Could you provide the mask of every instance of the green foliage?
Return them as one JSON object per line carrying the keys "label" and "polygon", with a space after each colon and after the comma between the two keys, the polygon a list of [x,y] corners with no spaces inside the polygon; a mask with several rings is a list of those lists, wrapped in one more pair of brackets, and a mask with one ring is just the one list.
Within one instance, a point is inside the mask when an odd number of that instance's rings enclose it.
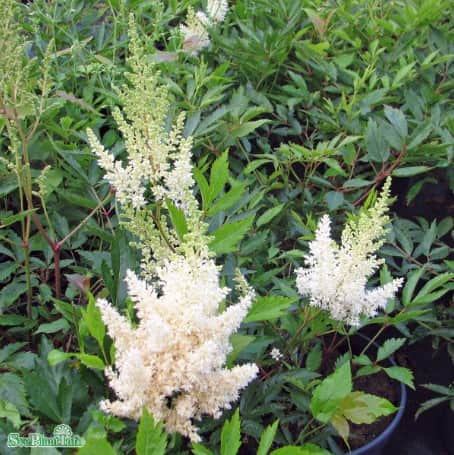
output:
{"label": "green foliage", "polygon": [[164,455],[166,451],[167,441],[167,437],[163,430],[162,423],[155,424],[153,417],[149,414],[145,408],[144,408],[142,416],[140,420],[138,430],[136,442],[136,451],[137,455]]}
{"label": "green foliage", "polygon": [[[395,411],[387,401],[351,390],[356,377],[382,372],[414,389],[413,372],[386,362],[402,346],[431,335],[434,348],[447,348],[454,360],[454,315],[449,299],[453,289],[452,216],[433,216],[430,209],[438,207],[445,213],[453,191],[452,56],[449,1],[415,0],[404,2],[313,2],[303,8],[299,0],[231,2],[226,24],[209,32],[213,44],[199,56],[184,55],[177,27],[190,4],[198,8],[201,2],[73,2],[71,9],[63,2],[36,0],[27,4],[8,0],[0,2],[0,291],[0,445],[9,431],[51,430],[55,423],[67,422],[87,439],[80,453],[189,453],[188,442],[164,433],[160,424],[145,412],[138,426],[102,414],[95,408],[106,392],[102,370],[115,356],[94,300],[104,296],[131,315],[124,278],[127,269],[138,269],[139,258],[131,244],[137,241],[118,227],[117,203],[86,141],[86,128],[96,129],[103,145],[121,160],[126,147],[110,116],[121,102],[115,88],[125,85],[133,62],[127,60],[129,13],[135,16],[139,36],[145,40],[144,61],[155,63],[172,99],[168,123],[182,110],[188,112],[184,135],[193,135],[196,191],[211,238],[211,249],[225,260],[221,278],[232,288],[236,270],[240,268],[258,294],[240,332],[233,337],[228,367],[247,360],[258,363],[261,374],[240,397],[241,426],[238,412],[216,422],[203,420],[204,443],[192,447],[193,454],[234,453],[246,440],[258,447],[257,454],[325,454],[326,441],[336,432],[347,440],[350,422],[369,422]],[[387,175],[393,176],[394,215],[386,244],[379,250],[386,263],[370,284],[385,284],[395,275],[406,279],[401,293],[376,317],[363,322],[386,336],[375,354],[343,355],[333,375],[324,378],[321,371],[334,332],[336,343],[355,331],[337,325],[299,300],[295,289],[294,270],[304,264],[304,256],[321,214],[329,212],[335,228],[365,201],[367,205]],[[190,229],[182,210],[168,202],[163,209],[180,242]],[[422,404],[417,415],[442,402],[453,403],[451,387],[430,384],[425,387],[440,395]],[[269,354],[275,346],[284,357],[276,363]],[[316,432],[310,416],[327,425]],[[389,339],[388,326],[399,333]],[[425,201],[424,212],[417,209]]]}
{"label": "green foliage", "polygon": [[318,420],[324,423],[331,423],[342,438],[348,444],[347,440],[349,435],[349,426],[348,421],[357,424],[372,423],[380,417],[394,413],[397,409],[394,405],[387,400],[383,398],[365,393],[352,391],[352,378],[350,364],[349,362],[345,362],[330,375],[325,378],[314,390],[311,401],[310,408],[313,416]]}

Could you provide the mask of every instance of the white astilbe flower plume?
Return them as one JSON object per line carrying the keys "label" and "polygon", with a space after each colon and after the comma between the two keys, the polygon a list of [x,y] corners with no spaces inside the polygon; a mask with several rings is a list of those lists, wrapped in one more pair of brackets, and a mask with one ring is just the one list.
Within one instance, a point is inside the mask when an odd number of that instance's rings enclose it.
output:
{"label": "white astilbe flower plume", "polygon": [[195,12],[191,7],[188,10],[185,24],[180,25],[180,30],[184,38],[183,47],[184,50],[192,55],[196,55],[204,48],[210,46],[210,36],[209,38],[208,28],[220,23],[224,21],[226,15],[228,10],[228,2],[225,0],[208,0],[207,5],[206,13],[202,11]]}
{"label": "white astilbe flower plume", "polygon": [[199,419],[205,414],[217,417],[237,399],[239,392],[257,375],[257,367],[253,363],[237,366],[230,370],[223,368],[227,355],[231,350],[229,336],[238,329],[252,302],[255,293],[250,290],[235,304],[219,314],[218,309],[228,293],[228,289],[220,287],[218,269],[213,260],[194,255],[189,257],[180,257],[168,262],[157,270],[158,284],[152,287],[131,272],[127,274],[129,294],[134,303],[139,323],[135,327],[105,300],[98,300],[97,304],[116,348],[115,371],[108,369],[106,373],[112,388],[118,397],[117,401],[104,401],[101,406],[103,410],[120,416],[139,419],[144,405],[157,420],[163,420],[167,431],[180,433],[196,441],[201,440],[192,419]]}
{"label": "white astilbe flower plume", "polygon": [[372,289],[366,289],[368,280],[384,261],[374,254],[384,242],[385,227],[389,220],[387,209],[389,198],[390,181],[388,178],[381,195],[373,207],[367,212],[361,213],[356,221],[349,221],[342,234],[341,245],[337,245],[331,237],[330,228],[330,220],[327,214],[322,217],[317,228],[315,240],[309,243],[309,254],[304,261],[306,266],[296,270],[297,277],[296,282],[298,290],[301,295],[309,298],[310,305],[328,311],[333,319],[355,326],[359,325],[361,316],[371,317],[377,314],[378,310],[385,308],[388,299],[392,298],[403,283],[402,279],[395,279],[383,286]]}
{"label": "white astilbe flower plume", "polygon": [[210,19],[214,22],[223,22],[227,13],[228,9],[228,4],[227,0],[208,0],[207,5],[207,14]]}

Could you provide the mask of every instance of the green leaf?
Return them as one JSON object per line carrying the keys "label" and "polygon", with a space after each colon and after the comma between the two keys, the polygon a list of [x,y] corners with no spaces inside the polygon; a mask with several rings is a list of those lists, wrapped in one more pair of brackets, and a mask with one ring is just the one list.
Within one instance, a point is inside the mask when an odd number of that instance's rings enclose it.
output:
{"label": "green leaf", "polygon": [[370,160],[380,163],[387,161],[389,157],[389,146],[386,141],[384,132],[378,125],[375,121],[370,118],[368,124],[366,131],[365,138],[365,142],[368,156]]}
{"label": "green leaf", "polygon": [[13,224],[19,221],[20,221],[26,217],[30,214],[36,211],[38,209],[28,209],[30,210],[25,210],[17,214],[4,218],[0,220],[0,228],[3,228]]}
{"label": "green leaf", "polygon": [[374,183],[363,179],[358,178],[354,178],[348,180],[344,182],[343,187],[344,188],[360,188],[372,185]]}
{"label": "green leaf", "polygon": [[117,453],[111,445],[105,438],[105,435],[102,439],[96,435],[89,437],[85,440],[85,445],[78,450],[77,455],[93,455],[97,454],[101,455],[117,455]]}
{"label": "green leaf", "polygon": [[78,359],[82,362],[81,363],[90,368],[95,369],[99,369],[103,370],[106,367],[102,359],[95,355],[87,354],[77,354],[76,357]]}
{"label": "green leaf", "polygon": [[313,416],[321,422],[325,423],[329,422],[331,418],[335,413],[339,404],[352,390],[352,378],[351,374],[350,363],[346,362],[323,380],[315,389],[312,396],[310,407]]}
{"label": "green leaf", "polygon": [[394,413],[397,409],[391,402],[384,398],[362,392],[361,390],[356,392],[351,392],[342,402],[339,407],[339,412],[350,421],[356,424],[368,424],[372,423],[382,416],[386,416]]}
{"label": "green leaf", "polygon": [[187,223],[184,212],[173,204],[170,200],[166,201],[172,223],[175,228],[179,239],[183,240],[184,236],[188,231]]}
{"label": "green leaf", "polygon": [[212,233],[214,239],[210,244],[210,249],[219,255],[235,251],[238,244],[250,229],[254,219],[254,215],[235,222],[225,224]]}
{"label": "green leaf", "polygon": [[426,268],[420,267],[409,275],[406,283],[403,289],[402,294],[402,302],[405,307],[411,302],[413,294],[415,290],[417,283],[424,273]]}
{"label": "green leaf", "polygon": [[233,362],[244,349],[252,342],[257,338],[255,336],[247,335],[243,335],[238,333],[230,336],[230,343],[232,347],[232,351],[227,355],[226,363],[228,367],[233,367]]}
{"label": "green leaf", "polygon": [[277,206],[269,209],[264,212],[258,219],[256,224],[258,228],[259,227],[263,225],[268,223],[279,214],[282,210],[284,208],[285,204],[280,204]]}
{"label": "green leaf", "polygon": [[12,355],[19,350],[28,343],[24,342],[17,342],[15,343],[11,343],[6,345],[4,348],[0,349],[0,364],[6,360]]}
{"label": "green leaf", "polygon": [[357,370],[355,376],[356,377],[367,376],[378,373],[381,369],[379,366],[375,365],[365,365]]}
{"label": "green leaf", "polygon": [[48,359],[49,365],[54,366],[66,360],[71,357],[71,353],[66,353],[62,351],[55,349],[48,353]]}
{"label": "green leaf", "polygon": [[407,167],[400,167],[394,170],[391,175],[394,177],[409,177],[417,175],[423,173],[427,172],[433,168],[426,166],[409,166]]}
{"label": "green leaf", "polygon": [[338,413],[334,414],[336,415],[333,415],[330,422],[338,433],[347,444],[348,440],[348,439],[350,431],[350,427],[348,422],[346,418],[342,415]]}
{"label": "green leaf", "polygon": [[24,376],[24,381],[28,395],[36,410],[43,414],[54,422],[58,423],[62,423],[62,416],[53,390],[47,379],[36,372],[33,371]]}
{"label": "green leaf", "polygon": [[89,298],[89,303],[86,308],[87,309],[82,309],[82,315],[83,319],[86,324],[91,335],[97,340],[100,347],[104,349],[103,345],[104,341],[105,333],[105,326],[102,320],[101,313],[98,307],[96,306],[94,297],[90,293]]}
{"label": "green leaf", "polygon": [[209,198],[210,202],[214,200],[221,192],[227,183],[229,174],[228,169],[228,151],[226,151],[215,160],[211,168],[210,175]]}
{"label": "green leaf", "polygon": [[0,399],[5,401],[12,402],[22,415],[30,415],[28,408],[29,407],[25,397],[26,397],[26,393],[24,385],[22,379],[18,376],[12,373],[4,373],[0,375]]}
{"label": "green leaf", "polygon": [[163,430],[163,426],[161,422],[155,423],[152,415],[148,412],[146,408],[143,408],[142,416],[140,420],[138,430],[136,442],[136,451],[137,455],[165,455],[167,444],[167,435]]}
{"label": "green leaf", "polygon": [[242,124],[236,128],[231,131],[231,136],[234,138],[240,138],[246,136],[257,129],[258,128],[263,125],[270,122],[270,120],[266,119],[263,119],[259,120],[246,122]]}
{"label": "green leaf", "polygon": [[0,264],[0,282],[9,279],[12,274],[16,271],[19,266],[20,265],[16,262],[5,262]]}
{"label": "green leaf", "polygon": [[38,330],[33,333],[36,335],[42,333],[50,334],[58,332],[62,330],[65,332],[70,328],[69,324],[66,319],[62,318],[59,319],[50,323],[41,324],[38,329]]}
{"label": "green leaf", "polygon": [[218,199],[211,207],[208,212],[208,216],[213,216],[220,212],[224,211],[230,208],[240,201],[244,194],[246,186],[245,184],[238,184],[233,187],[225,194]]}
{"label": "green leaf", "polygon": [[320,368],[322,360],[322,352],[321,343],[317,343],[311,350],[308,354],[306,360],[306,368],[310,371],[316,371]]}
{"label": "green leaf", "polygon": [[210,194],[210,190],[209,185],[207,180],[203,174],[198,168],[194,168],[193,171],[194,177],[198,185],[202,198],[202,209],[206,212],[209,208],[211,203]]}
{"label": "green leaf", "polygon": [[393,354],[393,353],[399,349],[405,344],[406,340],[405,338],[392,338],[385,341],[382,346],[378,349],[377,353],[376,362],[379,362],[387,358]]}
{"label": "green leaf", "polygon": [[256,455],[267,455],[270,449],[275,437],[279,423],[279,420],[276,420],[272,425],[268,426],[262,434],[259,445]]}
{"label": "green leaf", "polygon": [[12,423],[15,428],[19,428],[22,422],[20,414],[18,410],[15,405],[7,401],[0,400],[0,418],[6,418]]}
{"label": "green leaf", "polygon": [[194,443],[192,445],[192,451],[194,455],[214,455],[212,451],[205,447],[200,444]]}
{"label": "green leaf", "polygon": [[414,299],[412,303],[414,304],[418,304],[422,301],[423,297],[428,296],[431,292],[447,283],[447,282],[454,281],[454,273],[449,272],[445,272],[433,278],[427,282],[419,292]]}
{"label": "green leaf", "polygon": [[408,127],[406,119],[404,113],[399,109],[395,109],[389,106],[385,106],[384,111],[386,117],[402,139],[406,138],[408,134]]}
{"label": "green leaf", "polygon": [[271,452],[271,455],[331,455],[329,452],[313,444],[305,444],[301,447],[295,446],[286,446]]}
{"label": "green leaf", "polygon": [[433,398],[426,401],[422,403],[415,414],[415,419],[416,419],[424,412],[446,401],[450,400],[450,398],[448,397],[436,397],[438,398]]}
{"label": "green leaf", "polygon": [[237,408],[231,419],[225,422],[222,429],[221,436],[221,455],[236,455],[241,445],[240,428],[240,424],[239,409]]}
{"label": "green leaf", "polygon": [[287,314],[287,310],[290,305],[296,301],[296,299],[282,296],[268,296],[257,298],[250,309],[245,321],[246,322],[267,321],[276,319]]}
{"label": "green leaf", "polygon": [[102,359],[95,355],[79,353],[67,353],[57,350],[52,350],[48,355],[48,361],[51,366],[53,366],[66,360],[71,358],[75,358],[79,360],[83,364],[88,367],[94,369],[100,369],[102,370],[106,367]]}
{"label": "green leaf", "polygon": [[391,367],[385,368],[383,369],[388,376],[401,382],[405,384],[414,390],[415,390],[413,373],[408,369],[403,367],[397,366],[393,366]]}
{"label": "green leaf", "polygon": [[338,209],[344,202],[344,195],[342,192],[334,191],[330,191],[325,194],[324,198],[328,206],[328,209],[331,211]]}

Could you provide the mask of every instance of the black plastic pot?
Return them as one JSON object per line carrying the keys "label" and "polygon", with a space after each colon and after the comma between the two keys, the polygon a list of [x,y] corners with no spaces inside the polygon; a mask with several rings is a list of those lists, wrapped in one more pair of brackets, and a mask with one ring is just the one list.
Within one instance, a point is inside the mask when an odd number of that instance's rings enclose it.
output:
{"label": "black plastic pot", "polygon": [[[405,385],[402,382],[400,385],[401,395],[399,403],[399,409],[388,427],[378,436],[367,444],[348,453],[348,455],[380,455],[384,454],[383,450],[398,426],[404,414],[407,403],[407,393]],[[363,342],[367,342],[371,339],[361,334],[357,334],[358,338],[362,338]],[[390,358],[389,361],[393,366],[397,366],[397,365],[393,358]],[[373,346],[378,347],[375,342]]]}
{"label": "black plastic pot", "polygon": [[[377,437],[364,446],[361,447],[349,453],[349,455],[381,455],[384,453],[383,450],[386,445],[389,441],[393,433],[396,429],[400,422],[403,416],[407,402],[407,394],[405,385],[401,383],[401,398],[399,404],[399,409],[394,418],[388,427]],[[391,362],[396,365],[394,361]]]}

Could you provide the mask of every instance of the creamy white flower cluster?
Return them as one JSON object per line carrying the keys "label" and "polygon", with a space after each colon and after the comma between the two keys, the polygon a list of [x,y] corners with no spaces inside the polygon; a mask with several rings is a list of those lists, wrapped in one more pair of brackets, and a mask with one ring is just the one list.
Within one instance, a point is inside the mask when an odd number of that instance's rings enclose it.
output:
{"label": "creamy white flower cluster", "polygon": [[224,21],[228,8],[228,4],[227,0],[208,0],[207,4],[206,13],[202,11],[194,12],[193,8],[189,8],[185,24],[180,25],[180,30],[184,39],[183,48],[192,55],[195,55],[204,48],[210,46],[210,40],[208,30],[209,27]]}
{"label": "creamy white flower cluster", "polygon": [[219,271],[213,260],[193,256],[174,259],[158,269],[159,283],[152,287],[129,271],[127,278],[130,296],[134,303],[139,322],[135,327],[104,299],[97,302],[110,335],[114,341],[116,349],[116,372],[109,368],[106,374],[119,400],[102,402],[102,410],[121,416],[138,419],[144,406],[159,420],[163,421],[167,431],[180,433],[196,441],[201,440],[191,419],[199,419],[204,413],[219,418],[222,408],[230,408],[229,403],[237,399],[239,390],[245,387],[257,374],[257,367],[253,363],[237,366],[230,370],[222,367],[231,348],[228,337],[238,329],[252,302],[255,293],[250,290],[235,304],[219,314],[218,309],[228,293],[228,289],[219,286]]}
{"label": "creamy white flower cluster", "polygon": [[[125,141],[126,158],[123,164],[106,151],[90,130],[88,137],[109,182],[115,187],[122,223],[139,238],[143,255],[142,274],[146,279],[141,279],[129,270],[127,277],[129,294],[135,306],[138,323],[134,324],[103,299],[96,301],[115,347],[115,368],[109,367],[105,372],[117,400],[101,402],[103,411],[138,420],[144,407],[171,432],[178,432],[196,441],[201,440],[193,421],[206,414],[216,417],[236,399],[239,393],[257,374],[256,364],[247,364],[228,369],[223,367],[232,348],[229,339],[246,315],[255,294],[240,278],[241,298],[220,313],[220,307],[227,297],[228,289],[220,286],[219,271],[208,248],[209,242],[204,221],[196,199],[192,192],[193,180],[191,157],[192,138],[183,136],[184,116],[180,115],[172,129],[166,127],[170,104],[167,88],[160,83],[158,73],[145,58],[133,23],[130,24],[130,84],[119,91],[124,107],[113,114]],[[187,233],[180,239],[165,213],[167,199],[182,210],[186,220]]]}
{"label": "creamy white flower cluster", "polygon": [[333,319],[355,326],[359,325],[361,316],[371,317],[377,314],[377,310],[385,308],[388,299],[392,298],[403,283],[402,279],[396,279],[382,286],[371,289],[366,288],[368,280],[383,262],[374,254],[384,242],[385,227],[389,220],[387,209],[389,194],[390,181],[388,178],[381,195],[373,207],[368,211],[363,211],[356,220],[348,222],[342,234],[341,245],[337,245],[331,237],[329,216],[322,216],[317,229],[315,240],[309,243],[309,254],[305,259],[305,267],[300,268],[296,271],[297,277],[296,281],[298,290],[302,296],[309,297],[311,305],[328,311]]}

